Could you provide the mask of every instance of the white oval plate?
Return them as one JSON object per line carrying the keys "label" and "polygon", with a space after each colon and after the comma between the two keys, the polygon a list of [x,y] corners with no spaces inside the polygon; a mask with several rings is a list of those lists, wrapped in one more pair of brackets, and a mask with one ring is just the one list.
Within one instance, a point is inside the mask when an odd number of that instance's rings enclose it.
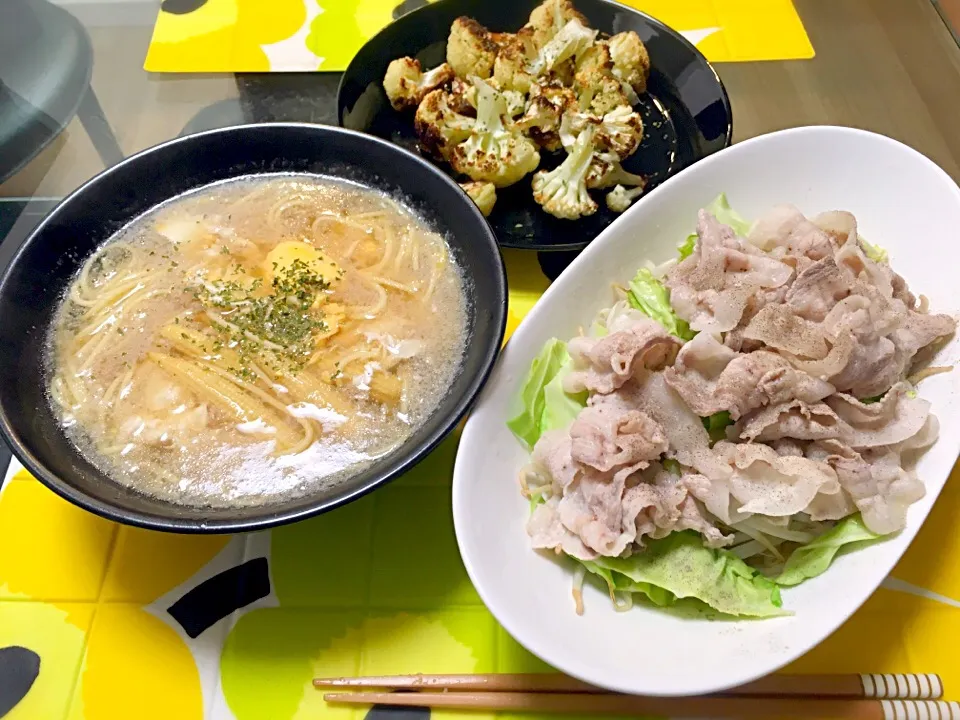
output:
{"label": "white oval plate", "polygon": [[[893,267],[904,276],[914,291],[928,296],[935,311],[955,314],[960,306],[960,279],[957,272],[960,189],[942,170],[921,154],[887,137],[849,128],[811,127],[778,132],[747,141],[708,157],[651,192],[601,234],[552,285],[512,336],[463,432],[454,472],[453,507],[456,534],[466,569],[487,607],[517,641],[555,668],[600,687],[627,693],[666,696],[702,694],[723,690],[777,670],[826,638],[867,599],[897,562],[921,526],[941,490],[960,451],[960,370],[931,378],[920,385],[920,394],[931,401],[941,424],[940,438],[918,466],[928,495],[909,509],[906,529],[896,538],[839,558],[825,574],[783,593],[784,607],[796,613],[791,617],[754,621],[716,621],[680,618],[643,605],[619,614],[600,590],[585,588],[585,615],[574,614],[569,570],[532,550],[525,529],[529,506],[519,493],[517,473],[529,457],[505,426],[511,401],[536,354],[549,337],[570,338],[589,324],[597,310],[611,304],[611,282],[625,283],[646,260],[660,262],[676,256],[676,246],[695,228],[697,210],[725,191],[734,210],[751,219],[778,203],[792,203],[808,214],[838,208],[855,213],[862,237],[889,250]],[[942,352],[936,364],[957,363],[958,342],[954,339]]]}

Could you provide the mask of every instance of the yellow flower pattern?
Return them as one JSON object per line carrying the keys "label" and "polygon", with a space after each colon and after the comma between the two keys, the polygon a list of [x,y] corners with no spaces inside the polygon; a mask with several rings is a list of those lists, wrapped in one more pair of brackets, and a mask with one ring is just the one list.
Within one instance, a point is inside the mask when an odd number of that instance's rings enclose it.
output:
{"label": "yellow flower pattern", "polygon": [[[406,0],[225,0],[196,0],[197,9],[181,14],[160,10],[144,68],[156,72],[342,71],[362,45],[393,19],[396,8],[419,5]],[[791,0],[620,0],[677,28],[712,61],[749,61],[811,58],[814,52]]]}

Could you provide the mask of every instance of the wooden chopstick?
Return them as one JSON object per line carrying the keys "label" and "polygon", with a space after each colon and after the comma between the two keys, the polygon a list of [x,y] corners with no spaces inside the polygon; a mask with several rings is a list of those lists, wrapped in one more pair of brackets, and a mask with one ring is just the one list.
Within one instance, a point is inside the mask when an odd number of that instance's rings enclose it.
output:
{"label": "wooden chopstick", "polygon": [[904,720],[908,718],[919,720],[960,720],[960,702],[910,700],[823,699],[718,697],[684,698],[651,698],[612,694],[568,693],[474,692],[417,692],[411,693],[363,692],[359,693],[326,693],[323,698],[329,703],[406,706],[467,710],[562,713],[575,713],[595,716],[610,715],[650,715],[677,718],[739,718],[745,720]]}
{"label": "wooden chopstick", "polygon": [[[943,685],[939,676],[934,674],[853,674],[821,675],[771,675],[722,693],[727,696],[748,696],[855,698],[937,699],[943,696]],[[319,688],[365,688],[442,691],[457,691],[601,694],[605,691],[565,675],[557,673],[513,674],[404,675],[330,678],[316,678],[313,684]]]}

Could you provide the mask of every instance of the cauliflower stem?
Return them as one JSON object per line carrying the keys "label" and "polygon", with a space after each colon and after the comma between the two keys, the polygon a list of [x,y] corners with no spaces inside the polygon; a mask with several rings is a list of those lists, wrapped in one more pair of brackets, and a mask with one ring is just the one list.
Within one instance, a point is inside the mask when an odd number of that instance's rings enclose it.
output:
{"label": "cauliflower stem", "polygon": [[532,183],[534,198],[549,214],[562,219],[574,220],[595,213],[598,205],[588,194],[585,181],[594,155],[593,128],[588,127],[580,133],[568,156],[561,165],[552,171],[541,171],[535,174]]}
{"label": "cauliflower stem", "polygon": [[477,89],[477,117],[469,137],[455,148],[450,160],[455,170],[475,180],[493,183],[497,187],[505,187],[515,183],[539,166],[540,157],[535,144],[513,125],[508,126],[503,119],[508,113],[508,104],[504,96],[488,83],[477,77],[471,77],[471,81]]}

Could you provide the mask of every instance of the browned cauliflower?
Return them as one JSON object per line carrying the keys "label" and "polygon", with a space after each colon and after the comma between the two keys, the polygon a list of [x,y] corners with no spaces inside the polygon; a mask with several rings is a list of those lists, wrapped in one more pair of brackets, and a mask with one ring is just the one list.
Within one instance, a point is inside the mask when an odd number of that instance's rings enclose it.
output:
{"label": "browned cauliflower", "polygon": [[605,188],[617,185],[644,186],[646,181],[642,176],[629,172],[622,167],[619,157],[615,153],[603,152],[595,152],[585,181],[588,188]]}
{"label": "browned cauliflower", "polygon": [[598,148],[612,152],[621,158],[626,158],[635,152],[643,137],[643,124],[640,115],[627,105],[622,105],[603,115],[598,126],[596,140]]}
{"label": "browned cauliflower", "polygon": [[595,84],[601,76],[613,75],[614,64],[606,41],[601,40],[596,42],[576,59],[576,66],[575,81],[578,85],[586,87]]}
{"label": "browned cauliflower", "polygon": [[559,150],[562,146],[559,134],[561,119],[565,113],[575,111],[577,107],[577,98],[571,89],[556,81],[535,83],[531,85],[530,100],[525,113],[517,122],[517,126],[526,131],[539,146],[551,152]]}
{"label": "browned cauliflower", "polygon": [[632,106],[632,101],[626,92],[626,88],[632,92],[632,88],[610,75],[601,75],[594,78],[591,84],[583,86],[578,84],[580,107],[585,111],[602,116],[621,106]]}
{"label": "browned cauliflower", "polygon": [[414,120],[414,126],[421,148],[435,157],[442,159],[449,160],[455,146],[469,138],[476,120],[455,111],[451,106],[451,95],[442,89],[437,89],[427,94],[417,109]]}
{"label": "browned cauliflower", "polygon": [[623,105],[602,116],[581,112],[567,112],[562,118],[560,128],[561,144],[569,150],[582,130],[589,126],[596,130],[595,144],[600,151],[612,152],[619,158],[626,158],[636,150],[642,140],[643,126],[641,116],[628,106]]}
{"label": "browned cauliflower", "polygon": [[537,56],[527,66],[528,71],[535,76],[540,76],[550,72],[566,61],[576,58],[588,51],[595,41],[598,31],[587,27],[576,19],[572,19],[563,26],[557,34],[541,47]]}
{"label": "browned cauliflower", "polygon": [[503,90],[511,90],[526,94],[529,90],[534,77],[528,72],[527,66],[537,55],[537,51],[529,32],[522,31],[514,35],[504,34],[498,39],[500,49],[495,59],[493,70],[493,77]]}
{"label": "browned cauliflower", "polygon": [[450,91],[448,99],[448,103],[451,109],[460,114],[475,118],[476,116],[476,88],[467,80],[455,76],[450,85]]}
{"label": "browned cauliflower", "polygon": [[594,153],[593,129],[589,127],[579,134],[568,156],[561,165],[552,171],[539,171],[533,176],[532,187],[535,201],[543,207],[546,212],[559,218],[573,220],[595,213],[598,205],[589,195],[586,185],[586,177],[589,171]]}
{"label": "browned cauliflower", "polygon": [[488,83],[477,77],[470,77],[471,82],[477,87],[477,118],[471,129],[469,137],[454,148],[450,161],[455,170],[477,181],[491,182],[497,187],[504,187],[514,184],[539,166],[540,158],[536,145],[509,121],[506,98]]}
{"label": "browned cauliflower", "polygon": [[[476,118],[477,94],[477,87],[470,82],[455,78],[451,84],[451,92],[455,97],[455,101],[450,104],[458,112]],[[523,113],[526,105],[526,98],[524,94],[514,90],[503,90],[495,79],[491,78],[485,81],[502,95],[507,105],[507,113],[511,118]]]}
{"label": "browned cauliflower", "polygon": [[612,36],[607,42],[612,60],[614,65],[613,72],[615,76],[627,83],[638,93],[645,92],[650,69],[650,62],[648,53],[643,43],[635,31],[625,31]]}
{"label": "browned cauliflower", "polygon": [[485,79],[490,77],[493,71],[494,62],[499,48],[495,39],[488,29],[471,18],[460,16],[452,23],[447,43],[447,61],[457,76],[463,78],[473,75]]}
{"label": "browned cauliflower", "polygon": [[383,86],[394,110],[402,110],[418,106],[427,93],[450,82],[455,75],[450,65],[445,63],[423,74],[420,61],[409,57],[403,57],[392,61],[388,67],[383,82]]}
{"label": "browned cauliflower", "polygon": [[537,48],[541,48],[558,33],[567,22],[576,19],[584,26],[589,26],[587,19],[575,9],[571,0],[545,0],[542,4],[536,7],[530,14],[527,27],[532,29],[532,35]]}
{"label": "browned cauliflower", "polygon": [[482,214],[486,217],[490,215],[496,202],[496,189],[493,183],[489,182],[471,182],[460,183],[460,187],[465,191],[478,207]]}

